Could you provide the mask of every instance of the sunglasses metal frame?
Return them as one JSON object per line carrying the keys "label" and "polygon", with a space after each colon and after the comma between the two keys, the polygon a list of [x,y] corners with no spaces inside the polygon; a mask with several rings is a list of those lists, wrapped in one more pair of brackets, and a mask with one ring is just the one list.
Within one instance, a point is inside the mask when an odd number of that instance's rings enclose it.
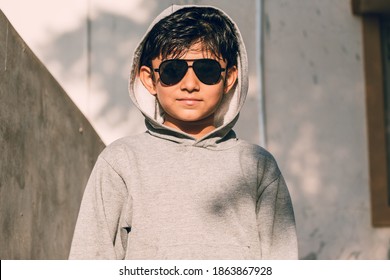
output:
{"label": "sunglasses metal frame", "polygon": [[[208,84],[209,83],[204,83],[201,78],[199,78],[198,74],[194,68],[194,72],[198,79],[203,83],[207,85],[213,85],[218,83],[221,78],[221,73],[227,70],[225,69],[227,68],[222,68],[220,64],[217,60],[213,59],[205,58],[201,58],[199,59],[171,59],[165,60],[161,62],[158,68],[153,68],[153,71],[159,73],[160,75],[160,80],[164,85],[171,86],[178,83],[183,79],[187,72],[189,68],[193,68],[193,65],[198,61],[214,61],[218,64],[219,68],[218,72],[220,73],[218,80],[214,83]],[[165,82],[161,80],[161,74],[160,72],[161,66],[167,63],[171,62],[172,61],[183,61],[187,62],[187,68],[183,75],[177,82],[173,83],[165,83]],[[189,66],[188,62],[193,62],[193,64]]]}

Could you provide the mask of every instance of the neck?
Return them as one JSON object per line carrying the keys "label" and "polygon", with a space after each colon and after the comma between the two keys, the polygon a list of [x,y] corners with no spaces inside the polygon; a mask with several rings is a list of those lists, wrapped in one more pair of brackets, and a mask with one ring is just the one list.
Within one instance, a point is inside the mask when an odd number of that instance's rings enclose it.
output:
{"label": "neck", "polygon": [[181,131],[185,133],[190,135],[196,139],[200,139],[201,138],[215,129],[214,122],[214,117],[213,115],[205,119],[197,121],[183,121],[175,119],[167,115],[163,124],[167,126]]}

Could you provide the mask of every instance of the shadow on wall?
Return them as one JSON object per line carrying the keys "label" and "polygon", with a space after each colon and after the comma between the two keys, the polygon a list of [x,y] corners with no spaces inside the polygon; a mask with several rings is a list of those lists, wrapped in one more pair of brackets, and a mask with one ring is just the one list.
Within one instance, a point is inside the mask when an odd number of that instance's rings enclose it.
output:
{"label": "shadow on wall", "polygon": [[389,229],[377,229],[372,227],[368,178],[368,167],[365,116],[364,82],[362,68],[360,30],[360,22],[351,15],[349,3],[342,3],[331,5],[325,1],[314,1],[309,4],[303,1],[292,4],[268,1],[265,40],[266,47],[267,101],[267,126],[271,149],[276,155],[291,190],[295,209],[301,259],[386,259],[388,254]]}
{"label": "shadow on wall", "polygon": [[[62,34],[58,37],[50,44],[46,59],[50,62],[57,62],[60,68],[60,74],[66,79],[71,78],[72,70],[83,64],[83,60],[87,59],[86,71],[87,93],[76,93],[87,95],[87,104],[81,104],[81,107],[86,106],[86,113],[92,122],[102,119],[110,125],[114,126],[126,121],[129,125],[129,131],[137,129],[138,125],[129,118],[129,111],[138,114],[138,110],[133,105],[128,95],[128,74],[130,70],[130,63],[132,55],[132,51],[147,28],[147,24],[140,24],[120,15],[102,11],[99,11],[97,15],[88,23],[89,28],[85,28],[85,23],[82,23],[79,28],[67,33]],[[87,42],[87,49],[84,41],[79,38],[86,38]]]}

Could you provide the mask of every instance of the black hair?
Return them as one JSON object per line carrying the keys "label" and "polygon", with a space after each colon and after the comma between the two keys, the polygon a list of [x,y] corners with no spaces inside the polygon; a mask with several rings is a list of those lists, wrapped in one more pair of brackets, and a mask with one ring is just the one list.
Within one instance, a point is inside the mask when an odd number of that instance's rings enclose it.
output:
{"label": "black hair", "polygon": [[145,38],[140,59],[140,66],[144,65],[151,67],[151,61],[160,56],[165,60],[168,56],[179,57],[188,51],[192,45],[199,42],[202,43],[204,48],[218,58],[221,58],[227,61],[227,69],[237,64],[237,57],[239,45],[234,24],[220,11],[211,7],[186,7],[175,12],[159,21],[151,30]]}

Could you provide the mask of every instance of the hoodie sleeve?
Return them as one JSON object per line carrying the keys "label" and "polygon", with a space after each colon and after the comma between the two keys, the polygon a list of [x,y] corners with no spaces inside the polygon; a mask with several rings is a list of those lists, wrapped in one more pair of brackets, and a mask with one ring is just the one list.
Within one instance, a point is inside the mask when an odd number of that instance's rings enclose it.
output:
{"label": "hoodie sleeve", "polygon": [[257,202],[257,221],[262,254],[262,259],[298,259],[298,251],[296,231],[294,212],[289,192],[284,179],[277,166],[275,161],[272,157],[271,163],[266,167],[262,176],[263,180],[261,180],[258,191],[259,195]]}
{"label": "hoodie sleeve", "polygon": [[120,259],[124,258],[125,250],[125,243],[122,241],[125,229],[121,224],[123,223],[121,216],[126,201],[127,193],[126,186],[123,180],[107,161],[100,156],[95,165],[88,182],[84,193],[76,225],[69,257],[69,259]]}

